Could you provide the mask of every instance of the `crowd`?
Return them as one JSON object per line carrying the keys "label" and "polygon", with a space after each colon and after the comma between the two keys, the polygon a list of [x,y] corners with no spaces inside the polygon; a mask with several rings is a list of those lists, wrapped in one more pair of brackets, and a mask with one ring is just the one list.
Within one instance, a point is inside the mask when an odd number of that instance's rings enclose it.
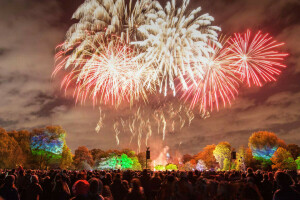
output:
{"label": "crowd", "polygon": [[189,200],[270,200],[300,200],[300,193],[299,177],[295,171],[287,171],[267,172],[259,170],[255,172],[249,167],[246,172],[230,171],[229,172],[199,171],[172,171],[156,172],[144,170],[144,171],[78,171],[54,170],[42,171],[44,170],[0,170],[0,200],[102,200]]}

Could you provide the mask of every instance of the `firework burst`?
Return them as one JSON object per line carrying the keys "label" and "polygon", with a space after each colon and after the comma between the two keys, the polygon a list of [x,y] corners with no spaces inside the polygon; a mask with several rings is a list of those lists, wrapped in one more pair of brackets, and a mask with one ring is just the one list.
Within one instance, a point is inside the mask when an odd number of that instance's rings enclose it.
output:
{"label": "firework burst", "polygon": [[159,83],[159,89],[166,97],[168,88],[171,88],[175,97],[176,90],[174,79],[178,77],[183,87],[187,88],[184,76],[188,75],[193,81],[195,73],[192,69],[194,67],[198,67],[197,76],[203,76],[202,63],[206,63],[208,54],[214,51],[210,46],[207,46],[207,41],[210,40],[218,44],[217,39],[218,35],[216,31],[220,31],[220,28],[215,26],[210,26],[214,18],[207,14],[200,15],[201,7],[198,8],[189,13],[186,12],[189,0],[184,0],[182,6],[178,8],[176,7],[175,0],[167,3],[165,8],[158,8],[157,12],[148,14],[146,16],[146,22],[138,28],[138,32],[141,34],[143,39],[132,43],[138,46],[141,52],[137,57],[143,60],[148,65],[155,67],[156,72],[155,75]]}
{"label": "firework burst", "polygon": [[251,38],[251,33],[249,29],[243,36],[238,33],[233,35],[235,36],[229,40],[230,48],[231,53],[233,53],[232,60],[232,64],[236,69],[236,73],[239,74],[242,81],[246,81],[249,87],[253,84],[260,86],[262,86],[262,82],[276,81],[275,76],[281,74],[281,68],[287,67],[281,63],[288,54],[284,53],[280,53],[275,49],[285,44],[283,43],[278,43],[271,37],[267,34],[263,34],[259,32]]}
{"label": "firework burst", "polygon": [[[208,45],[211,46],[214,51],[211,53],[209,53],[207,65],[206,63],[203,67],[204,73],[203,77],[196,77],[196,83],[192,80],[188,79],[188,89],[186,90],[181,86],[180,86],[183,93],[182,98],[186,101],[190,101],[190,108],[194,108],[196,105],[199,106],[200,112],[206,113],[208,110],[212,112],[213,108],[219,109],[220,102],[222,102],[224,106],[228,103],[230,104],[232,97],[233,99],[238,92],[237,89],[238,83],[237,79],[234,73],[234,69],[231,64],[232,53],[230,53],[230,49],[227,42],[227,39],[224,38],[219,41],[224,47],[220,48],[213,43],[212,44],[209,40]],[[198,68],[194,68],[194,70],[198,70]]]}
{"label": "firework burst", "polygon": [[[107,38],[101,37],[89,44],[86,51],[81,52],[81,56],[74,61],[72,70],[66,75],[62,83],[66,90],[73,82],[75,86],[74,95],[77,101],[80,100],[82,103],[89,97],[93,99],[94,105],[98,103],[109,104],[116,106],[120,105],[120,103],[126,101],[132,104],[134,100],[139,100],[140,96],[143,100],[147,100],[147,97],[144,84],[146,82],[145,78],[148,77],[149,70],[146,69],[134,59],[135,51],[116,37],[106,42]],[[64,64],[62,61],[62,65],[58,65],[54,73],[58,72]]]}

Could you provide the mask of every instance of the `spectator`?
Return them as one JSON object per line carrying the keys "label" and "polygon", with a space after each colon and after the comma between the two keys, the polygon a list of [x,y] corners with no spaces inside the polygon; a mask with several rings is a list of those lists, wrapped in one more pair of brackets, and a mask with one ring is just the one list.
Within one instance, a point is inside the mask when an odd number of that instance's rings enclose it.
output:
{"label": "spectator", "polygon": [[275,177],[275,179],[279,187],[279,189],[274,193],[273,200],[298,200],[300,199],[300,195],[296,190],[291,187],[294,183],[293,179],[287,174],[279,171],[280,172],[276,172]]}
{"label": "spectator", "polygon": [[256,185],[252,183],[246,183],[243,188],[242,192],[241,197],[242,200],[263,200],[263,199]]}
{"label": "spectator", "polygon": [[112,194],[108,185],[105,185],[103,189],[103,193],[102,194],[105,200],[113,200]]}
{"label": "spectator", "polygon": [[121,181],[121,176],[118,172],[118,174],[116,174],[113,182],[110,186],[110,188],[112,195],[114,199],[115,200],[123,200],[126,196],[128,192],[124,186]]}
{"label": "spectator", "polygon": [[16,188],[14,183],[15,181],[15,177],[13,175],[9,175],[5,178],[5,182],[4,185],[0,190],[0,197],[1,197],[6,200],[19,200],[19,194],[17,188]]}
{"label": "spectator", "polygon": [[268,174],[264,174],[263,177],[263,181],[261,183],[261,191],[260,189],[263,199],[266,200],[272,200],[273,192],[273,186],[272,182],[268,179]]}
{"label": "spectator", "polygon": [[90,200],[104,200],[103,196],[101,195],[103,187],[103,185],[101,181],[102,180],[100,180],[96,178],[91,178],[89,181],[90,186],[89,199]]}
{"label": "spectator", "polygon": [[89,183],[85,180],[79,180],[75,182],[72,188],[73,192],[75,196],[75,197],[71,199],[73,200],[88,200],[88,195],[90,187]]}
{"label": "spectator", "polygon": [[52,192],[53,198],[53,199],[58,200],[69,200],[71,196],[70,190],[67,184],[60,174],[59,174],[55,176],[55,180],[54,182],[55,184]]}
{"label": "spectator", "polygon": [[127,200],[145,200],[146,198],[144,194],[143,189],[141,186],[140,180],[135,178],[135,179],[132,180],[132,188],[131,188],[129,193],[127,197]]}
{"label": "spectator", "polygon": [[39,179],[37,175],[32,175],[30,179],[30,183],[31,182],[29,186],[26,190],[25,195],[26,196],[25,199],[28,200],[39,200],[41,197],[43,193],[43,191],[41,185],[39,183]]}

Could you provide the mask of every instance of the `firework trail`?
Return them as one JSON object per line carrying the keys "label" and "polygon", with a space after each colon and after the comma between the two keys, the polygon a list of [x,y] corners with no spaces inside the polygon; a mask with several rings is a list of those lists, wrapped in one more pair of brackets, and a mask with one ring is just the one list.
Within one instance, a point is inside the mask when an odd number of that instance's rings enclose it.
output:
{"label": "firework trail", "polygon": [[102,111],[100,107],[99,108],[100,116],[99,120],[95,129],[96,132],[99,133],[101,129],[102,127],[103,129],[104,123],[105,122],[103,122],[105,118],[105,114],[102,114]]}
{"label": "firework trail", "polygon": [[117,144],[118,146],[119,144],[120,140],[119,142],[119,137],[118,137],[120,133],[119,124],[119,122],[115,122],[114,124],[115,136]]}
{"label": "firework trail", "polygon": [[259,31],[254,37],[251,37],[251,32],[249,29],[243,36],[238,33],[234,34],[234,37],[229,40],[230,47],[229,50],[233,55],[231,58],[233,63],[232,64],[236,69],[236,73],[240,74],[241,81],[246,81],[249,87],[253,84],[258,86],[262,86],[262,81],[265,82],[276,81],[275,76],[280,74],[281,72],[280,68],[285,68],[286,66],[281,63],[288,54],[284,53],[280,53],[275,49],[285,44],[283,43],[278,43],[271,37],[267,34],[263,34]]}

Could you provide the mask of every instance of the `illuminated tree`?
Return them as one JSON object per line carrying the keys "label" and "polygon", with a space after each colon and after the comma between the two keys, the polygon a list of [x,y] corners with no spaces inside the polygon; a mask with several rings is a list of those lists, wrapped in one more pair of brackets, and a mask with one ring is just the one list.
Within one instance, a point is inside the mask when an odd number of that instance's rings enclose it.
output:
{"label": "illuminated tree", "polygon": [[189,154],[185,154],[184,156],[183,154],[182,161],[184,163],[188,162],[194,157]]}
{"label": "illuminated tree", "polygon": [[76,149],[78,150],[75,150],[74,163],[76,167],[79,167],[80,164],[85,161],[85,162],[91,166],[95,165],[94,164],[94,162],[92,156],[87,147],[83,146],[81,146]]}
{"label": "illuminated tree", "polygon": [[261,131],[253,133],[249,139],[249,143],[248,144],[249,148],[251,148],[253,156],[256,159],[260,159],[269,160],[273,155],[277,148],[281,146],[281,147],[285,146],[284,142],[277,137],[275,133],[264,131]]}
{"label": "illuminated tree", "polygon": [[216,145],[212,144],[214,145],[208,145],[205,147],[204,147],[202,151],[198,153],[195,157],[196,160],[200,160],[204,161],[205,165],[208,169],[211,169],[215,167],[216,165],[216,160],[214,156],[213,152],[215,149]]}
{"label": "illuminated tree", "polygon": [[213,150],[213,154],[217,162],[219,163],[220,169],[223,169],[224,167],[224,160],[226,159],[230,160],[231,158],[231,145],[227,142],[220,142],[216,147],[214,151]]}
{"label": "illuminated tree", "polygon": [[[146,152],[141,152],[138,154],[137,155],[138,160],[141,165],[141,168],[144,169],[146,168]],[[150,166],[150,160],[147,160],[148,164],[147,162],[148,166]]]}
{"label": "illuminated tree", "polygon": [[287,149],[291,154],[293,158],[293,159],[297,159],[298,156],[300,156],[300,147],[298,145],[294,144],[288,144],[287,147]]}
{"label": "illuminated tree", "polygon": [[190,171],[195,169],[196,167],[196,163],[189,161],[190,162],[186,162],[183,167],[183,170]]}
{"label": "illuminated tree", "polygon": [[196,167],[197,170],[202,171],[207,169],[205,162],[202,160],[198,160]]}
{"label": "illuminated tree", "polygon": [[22,150],[21,148],[15,139],[11,137],[7,134],[6,130],[0,127],[0,168],[15,168],[19,165],[23,164],[24,163]]}
{"label": "illuminated tree", "polygon": [[32,157],[30,145],[31,134],[29,131],[25,130],[22,130],[18,131],[11,131],[7,133],[10,137],[14,138],[15,140],[18,144],[22,150],[22,159],[23,163],[19,163],[24,167],[27,168],[31,168],[30,163],[31,165],[32,159]]}
{"label": "illuminated tree", "polygon": [[96,162],[97,160],[101,160],[101,158],[105,158],[108,157],[109,154],[106,152],[100,149],[94,149],[90,150],[90,152],[92,156],[94,161]]}
{"label": "illuminated tree", "polygon": [[32,131],[31,144],[31,151],[34,158],[39,164],[39,168],[48,168],[49,166],[53,166],[57,167],[60,165],[62,157],[63,149],[66,145],[65,136],[66,136],[66,132],[59,126],[48,126],[48,127],[40,129],[35,129]]}
{"label": "illuminated tree", "polygon": [[119,158],[118,161],[119,159],[120,165],[122,170],[132,169],[133,163],[133,162],[127,155],[123,153]]}
{"label": "illuminated tree", "polygon": [[164,171],[165,170],[165,166],[161,165],[157,165],[153,168],[157,171]]}
{"label": "illuminated tree", "polygon": [[230,170],[230,169],[231,165],[230,167],[231,162],[230,164],[230,159],[226,158],[225,158],[223,162],[223,168],[222,169],[223,171]]}
{"label": "illuminated tree", "polygon": [[285,149],[281,147],[279,147],[274,154],[271,159],[271,160],[273,163],[272,168],[275,169],[284,169],[295,170],[297,168],[296,163],[293,158],[290,152],[289,152]]}
{"label": "illuminated tree", "polygon": [[66,146],[68,145],[64,145],[63,147],[62,156],[60,163],[60,168],[63,169],[70,169],[72,167],[73,161],[73,156],[69,147]]}
{"label": "illuminated tree", "polygon": [[117,169],[118,165],[118,159],[116,155],[114,154],[110,154],[109,157],[105,158],[101,158],[101,159],[98,164],[98,167],[97,168],[101,170],[116,169]]}
{"label": "illuminated tree", "polygon": [[252,152],[250,148],[246,148],[245,155],[245,163],[246,167],[250,167],[254,169],[258,169],[260,164],[260,161],[254,158]]}
{"label": "illuminated tree", "polygon": [[[245,170],[246,166],[245,164],[246,154],[246,148],[242,146],[238,149],[236,156],[235,165],[235,169],[239,171],[241,170]],[[252,156],[252,151],[251,153],[251,158]]]}
{"label": "illuminated tree", "polygon": [[132,170],[142,170],[142,167],[139,161],[137,156],[133,157],[131,159],[133,163],[132,166]]}
{"label": "illuminated tree", "polygon": [[170,171],[174,170],[178,170],[177,166],[175,164],[171,164],[171,163],[167,165],[166,164],[165,169]]}
{"label": "illuminated tree", "polygon": [[298,170],[300,170],[300,155],[299,158],[298,156],[296,160],[295,160],[297,167]]}

